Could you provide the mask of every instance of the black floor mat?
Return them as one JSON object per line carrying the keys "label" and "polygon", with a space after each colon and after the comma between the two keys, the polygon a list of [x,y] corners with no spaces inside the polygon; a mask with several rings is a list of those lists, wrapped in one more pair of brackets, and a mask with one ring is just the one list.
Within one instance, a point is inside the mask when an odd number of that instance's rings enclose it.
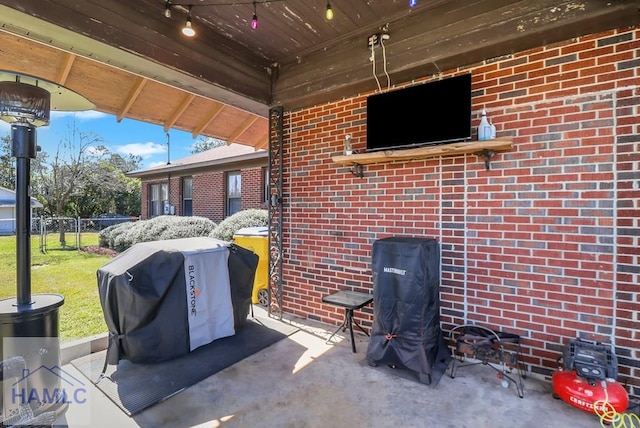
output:
{"label": "black floor mat", "polygon": [[[205,345],[182,357],[156,364],[135,364],[122,359],[117,366],[108,366],[105,376],[95,385],[127,414],[131,416],[180,392],[188,387],[261,350],[297,331],[296,327],[272,319],[250,318],[244,327],[238,330],[234,336],[222,338]],[[72,365],[95,383],[103,369],[106,350],[71,361]]]}

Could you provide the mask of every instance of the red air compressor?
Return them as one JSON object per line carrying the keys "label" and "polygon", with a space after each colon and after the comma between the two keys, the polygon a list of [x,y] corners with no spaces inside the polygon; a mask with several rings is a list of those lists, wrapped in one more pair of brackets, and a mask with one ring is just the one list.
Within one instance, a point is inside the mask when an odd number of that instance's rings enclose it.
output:
{"label": "red air compressor", "polygon": [[552,375],[553,396],[579,409],[602,417],[604,422],[610,423],[612,414],[616,413],[620,414],[626,411],[629,401],[627,392],[623,386],[615,380],[617,376],[617,358],[610,345],[585,340],[578,338],[569,342],[565,347],[563,354],[558,360],[564,367]]}

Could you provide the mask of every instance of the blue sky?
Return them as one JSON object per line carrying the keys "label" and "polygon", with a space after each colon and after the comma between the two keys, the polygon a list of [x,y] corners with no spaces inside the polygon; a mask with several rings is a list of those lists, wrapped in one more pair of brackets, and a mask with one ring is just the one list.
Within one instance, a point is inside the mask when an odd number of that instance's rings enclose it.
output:
{"label": "blue sky", "polygon": [[[107,147],[112,151],[125,156],[129,154],[142,156],[142,168],[146,168],[161,164],[166,164],[169,156],[171,160],[177,160],[191,155],[191,147],[199,138],[192,138],[191,133],[175,130],[169,130],[170,153],[168,153],[167,136],[162,126],[129,119],[124,119],[118,123],[115,116],[94,111],[74,112],[59,112],[51,111],[50,125],[37,128],[37,144],[41,147],[42,151],[54,154],[60,141],[68,139],[75,120],[75,128],[81,133],[91,133],[103,139],[102,145]],[[10,134],[10,124],[0,120],[0,135]]]}

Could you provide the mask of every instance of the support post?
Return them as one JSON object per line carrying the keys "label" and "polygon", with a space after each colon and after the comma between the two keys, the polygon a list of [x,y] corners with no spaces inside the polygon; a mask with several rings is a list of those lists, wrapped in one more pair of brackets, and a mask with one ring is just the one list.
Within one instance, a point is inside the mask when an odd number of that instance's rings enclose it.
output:
{"label": "support post", "polygon": [[21,123],[11,125],[12,147],[12,154],[16,159],[16,251],[17,273],[17,303],[19,308],[26,308],[32,305],[31,297],[31,246],[30,229],[31,215],[29,190],[30,176],[30,162],[36,155],[36,128],[27,124]]}

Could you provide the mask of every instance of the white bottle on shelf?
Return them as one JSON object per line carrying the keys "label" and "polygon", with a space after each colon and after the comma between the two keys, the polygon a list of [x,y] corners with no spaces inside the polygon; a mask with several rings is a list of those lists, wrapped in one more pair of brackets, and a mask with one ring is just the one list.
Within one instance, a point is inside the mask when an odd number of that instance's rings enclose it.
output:
{"label": "white bottle on shelf", "polygon": [[491,138],[491,127],[487,119],[486,111],[483,107],[480,123],[478,127],[478,141],[486,140]]}
{"label": "white bottle on shelf", "polygon": [[497,135],[496,136],[497,132],[496,127],[490,120],[490,139],[495,139]]}

